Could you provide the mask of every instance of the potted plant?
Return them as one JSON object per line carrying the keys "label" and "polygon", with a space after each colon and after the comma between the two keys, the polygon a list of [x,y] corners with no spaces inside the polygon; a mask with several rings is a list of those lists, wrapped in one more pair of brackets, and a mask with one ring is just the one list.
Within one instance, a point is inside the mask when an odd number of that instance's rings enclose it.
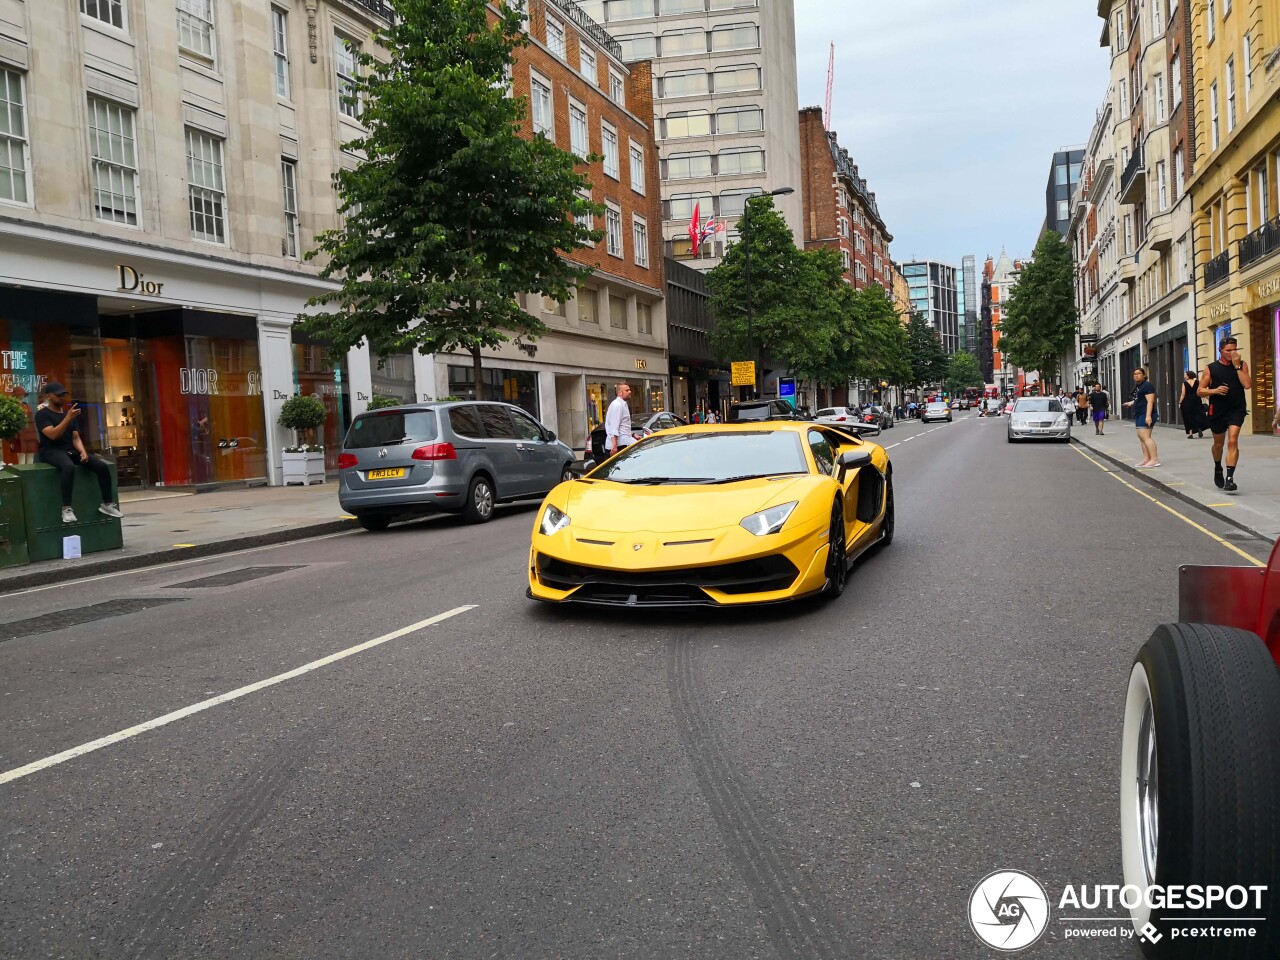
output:
{"label": "potted plant", "polygon": [[406,402],[396,397],[374,393],[366,409],[369,410],[375,410],[398,406],[402,405]]}
{"label": "potted plant", "polygon": [[[0,440],[13,441],[24,431],[28,424],[27,406],[16,397],[5,394],[0,394]],[[0,458],[0,470],[6,466],[1,456]]]}
{"label": "potted plant", "polygon": [[[277,423],[294,432],[295,443],[285,448],[282,457],[284,486],[294,483],[308,485],[314,482],[323,483],[325,479],[324,446],[314,441],[316,429],[325,423],[327,412],[323,401],[317,396],[295,395],[284,402]],[[299,443],[299,433],[303,438]]]}

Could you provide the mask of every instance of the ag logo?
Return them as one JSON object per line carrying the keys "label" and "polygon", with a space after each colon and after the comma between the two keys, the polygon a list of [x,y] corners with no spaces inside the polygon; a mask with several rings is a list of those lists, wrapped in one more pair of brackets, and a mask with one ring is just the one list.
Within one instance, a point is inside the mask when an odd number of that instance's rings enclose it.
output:
{"label": "ag logo", "polygon": [[991,873],[974,888],[969,901],[969,917],[972,929],[981,941],[998,950],[1009,952],[1021,950],[1037,942],[1048,928],[1049,905],[1046,891],[1034,878],[1020,871],[1005,870]]}

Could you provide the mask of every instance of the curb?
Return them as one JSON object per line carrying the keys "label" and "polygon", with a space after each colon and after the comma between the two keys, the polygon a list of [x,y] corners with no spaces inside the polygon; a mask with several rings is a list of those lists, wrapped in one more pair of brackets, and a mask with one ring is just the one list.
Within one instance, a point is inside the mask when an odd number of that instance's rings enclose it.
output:
{"label": "curb", "polygon": [[1124,472],[1139,479],[1169,495],[1189,505],[1199,509],[1230,525],[1247,533],[1265,543],[1274,543],[1274,538],[1251,527],[1234,518],[1215,510],[1201,502],[1120,460],[1072,436],[1072,442]]}
{"label": "curb", "polygon": [[357,521],[344,519],[312,524],[248,536],[216,541],[187,548],[172,548],[125,556],[105,558],[74,566],[55,569],[25,571],[12,576],[0,577],[0,595],[36,586],[40,586],[104,574],[161,565],[174,561],[207,557],[258,547],[274,545],[358,528]]}

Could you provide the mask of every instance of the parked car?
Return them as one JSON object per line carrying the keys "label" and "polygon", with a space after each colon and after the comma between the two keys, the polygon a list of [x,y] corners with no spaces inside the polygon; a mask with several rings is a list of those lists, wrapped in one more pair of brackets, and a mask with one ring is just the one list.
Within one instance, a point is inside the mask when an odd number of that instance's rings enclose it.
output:
{"label": "parked car", "polygon": [[[1274,893],[1280,885],[1280,810],[1276,803],[1280,761],[1280,543],[1275,544],[1265,571],[1251,566],[1182,566],[1179,571],[1179,622],[1160,625],[1139,650],[1128,675],[1119,770],[1120,849],[1124,883],[1136,889],[1191,890],[1205,884],[1231,884],[1233,889],[1268,891],[1265,909],[1274,912]],[[1150,960],[1180,960],[1185,957],[1272,958],[1280,956],[1280,923],[1264,918],[1253,935],[1227,950],[1225,940],[1195,943],[1187,935],[1213,917],[1225,917],[1227,927],[1258,913],[1251,898],[1241,911],[1219,904],[1158,904],[1144,897],[1128,909],[1139,945]]]}
{"label": "parked car", "polygon": [[892,413],[888,408],[878,405],[870,405],[862,408],[862,423],[874,424],[883,430],[892,428],[894,424]]}
{"label": "parked car", "polygon": [[754,421],[787,420],[809,421],[813,419],[802,411],[791,406],[787,401],[781,400],[759,399],[761,400],[744,401],[730,406],[728,423]]}
{"label": "parked car", "polygon": [[492,518],[495,503],[541,498],[563,481],[574,477],[575,452],[523,409],[507,403],[457,401],[411,404],[359,414],[347,432],[338,461],[340,505],[370,531],[384,530],[391,522],[441,511],[460,513],[468,522],[483,523]]}
{"label": "parked car", "polygon": [[1069,442],[1071,435],[1071,418],[1058,400],[1049,398],[1019,398],[1014,405],[1007,428],[1007,439],[1009,443],[1025,439],[1057,439],[1063,442]]}
{"label": "parked car", "polygon": [[[687,421],[668,411],[661,411],[632,421],[632,436],[638,441],[658,431],[686,425]],[[601,424],[591,432],[586,459],[601,462],[608,457],[605,426]]]}
{"label": "parked car", "polygon": [[935,401],[927,403],[921,414],[921,420],[923,424],[935,420],[945,420],[948,422],[953,422],[953,415],[947,403],[943,401]]}
{"label": "parked car", "polygon": [[845,407],[830,407],[818,409],[815,421],[837,427],[864,436],[878,436],[882,429],[879,422],[867,422],[861,414],[853,408]]}

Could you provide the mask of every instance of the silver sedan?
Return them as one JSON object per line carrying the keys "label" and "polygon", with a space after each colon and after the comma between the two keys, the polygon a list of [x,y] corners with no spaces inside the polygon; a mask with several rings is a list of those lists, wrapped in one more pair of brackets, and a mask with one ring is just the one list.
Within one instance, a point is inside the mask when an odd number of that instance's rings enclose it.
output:
{"label": "silver sedan", "polygon": [[1055,439],[1069,443],[1071,436],[1071,419],[1058,400],[1050,398],[1025,397],[1017,400],[1010,416],[1007,439],[1012,444],[1015,440],[1032,439]]}

